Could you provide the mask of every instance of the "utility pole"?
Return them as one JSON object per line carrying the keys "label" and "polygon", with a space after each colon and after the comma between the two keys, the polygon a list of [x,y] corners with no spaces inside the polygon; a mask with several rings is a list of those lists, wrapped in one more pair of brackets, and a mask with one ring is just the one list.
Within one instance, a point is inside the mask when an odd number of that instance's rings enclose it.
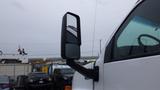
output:
{"label": "utility pole", "polygon": [[100,55],[101,53],[101,43],[102,39],[100,39]]}

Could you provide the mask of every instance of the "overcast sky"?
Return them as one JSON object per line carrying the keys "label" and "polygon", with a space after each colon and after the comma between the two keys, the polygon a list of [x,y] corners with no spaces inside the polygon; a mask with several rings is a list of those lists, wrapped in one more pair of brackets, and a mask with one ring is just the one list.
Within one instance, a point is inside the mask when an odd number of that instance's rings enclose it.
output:
{"label": "overcast sky", "polygon": [[[47,55],[60,56],[60,41],[62,17],[65,13],[65,12],[70,11],[80,15],[81,19],[82,33],[82,51],[83,55],[92,55],[93,40],[93,36],[97,36],[95,37],[97,38],[94,37],[94,55],[98,55],[99,49],[99,40],[101,39],[105,39],[103,38],[108,32],[105,30],[99,30],[95,31],[95,35],[94,34],[94,29],[96,29],[95,24],[95,20],[99,20],[99,18],[95,18],[95,13],[96,8],[101,8],[95,3],[97,2],[103,5],[107,5],[108,1],[109,2],[113,0],[98,0],[100,1],[92,0],[0,0],[0,49],[5,53],[18,53],[17,50],[20,44],[21,48],[25,48],[26,52],[30,55]],[[120,2],[117,1],[117,6]],[[132,1],[137,1],[135,0],[129,0]],[[104,19],[104,15],[103,17],[99,16]],[[125,12],[121,13],[124,14]],[[127,4],[122,5],[123,6]],[[99,29],[99,27],[96,28]]]}
{"label": "overcast sky", "polygon": [[[89,36],[84,40],[85,42],[89,41],[90,43],[84,43],[86,44],[90,44],[93,36],[91,35],[93,34],[90,28],[94,27],[93,26],[94,19],[95,3],[89,0],[60,0],[0,0],[0,49],[5,53],[17,53],[18,45],[22,46],[21,47],[21,48],[25,48],[26,52],[31,55],[46,55],[50,54],[59,55],[60,53],[60,40],[62,17],[65,13],[65,12],[70,11],[81,13],[83,9],[84,10],[87,9],[88,13],[92,15],[92,17],[88,17],[86,12],[82,15],[84,16],[86,15],[87,19],[85,23],[89,23],[89,28],[85,28],[86,31],[84,32]],[[90,53],[91,51],[91,47],[89,47],[83,52]]]}

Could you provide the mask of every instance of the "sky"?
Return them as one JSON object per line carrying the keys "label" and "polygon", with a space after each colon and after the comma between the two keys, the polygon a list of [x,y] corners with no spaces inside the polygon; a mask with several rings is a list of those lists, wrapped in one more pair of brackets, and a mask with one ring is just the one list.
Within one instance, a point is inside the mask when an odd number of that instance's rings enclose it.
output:
{"label": "sky", "polygon": [[[67,0],[69,1],[63,0],[12,0],[1,0],[0,3],[0,48],[3,52],[4,53],[17,53],[18,46],[25,49],[28,54],[33,55],[60,55],[60,41],[62,17],[67,11],[71,11],[75,12],[80,13],[86,8],[88,8],[88,13],[93,14],[93,16],[92,17],[88,17],[87,13],[82,14],[88,18],[87,19],[85,23],[90,23],[89,27],[84,29],[89,29],[83,34],[85,35],[90,33],[89,38],[88,36],[85,40],[85,44],[90,45],[88,44],[91,44],[86,41],[92,42],[92,30],[88,30],[93,27],[94,17],[93,19],[95,9],[95,3],[89,0],[76,0],[78,1],[72,0]],[[91,47],[87,47],[84,52],[85,53],[90,54],[91,51]],[[76,6],[79,5],[78,7]]]}
{"label": "sky", "polygon": [[[103,36],[108,35],[108,31],[102,29],[100,30],[96,30],[103,24],[99,25],[95,23],[100,22],[102,22],[104,17],[99,14],[95,14],[99,12],[101,13],[103,12],[97,11],[96,12],[97,8],[101,9],[102,7],[97,5],[97,3],[101,4],[103,7],[103,5],[107,5],[111,0],[0,0],[0,48],[3,52],[4,53],[15,54],[19,53],[17,51],[18,47],[24,48],[26,52],[30,55],[51,55],[56,56],[54,57],[60,56],[60,48],[61,30],[62,16],[68,11],[75,13],[79,15],[80,15],[81,20],[82,38],[82,55],[87,55],[89,56],[94,55],[98,55],[99,51],[99,44],[101,39],[103,44],[102,46],[103,48],[105,40]],[[123,8],[120,9],[125,11],[125,8],[127,6],[124,2]],[[110,10],[117,10],[110,4],[111,5],[108,5],[113,7],[114,8]],[[126,15],[126,12],[122,12],[123,15]],[[114,13],[109,15],[112,16],[116,14]],[[134,0],[125,0],[128,1],[136,1]],[[120,24],[120,20],[116,22]],[[121,3],[116,0],[118,5],[119,3]],[[106,28],[105,25],[101,28]],[[97,15],[97,17],[102,17],[100,18],[96,18]],[[125,18],[123,17],[117,17],[120,18]],[[102,21],[97,21],[97,20],[101,20]],[[110,26],[111,28],[111,25],[107,25]],[[113,26],[116,27],[118,26]]]}

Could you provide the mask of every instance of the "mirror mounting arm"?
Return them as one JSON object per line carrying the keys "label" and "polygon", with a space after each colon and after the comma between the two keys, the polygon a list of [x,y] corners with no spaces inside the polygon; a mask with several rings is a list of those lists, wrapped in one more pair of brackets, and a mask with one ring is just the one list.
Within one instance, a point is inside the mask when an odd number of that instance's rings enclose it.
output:
{"label": "mirror mounting arm", "polygon": [[93,81],[98,81],[99,79],[99,67],[98,66],[94,66],[94,69],[88,69],[76,63],[75,60],[69,59],[66,60],[67,65],[69,65],[69,66],[77,71],[88,78],[95,80]]}

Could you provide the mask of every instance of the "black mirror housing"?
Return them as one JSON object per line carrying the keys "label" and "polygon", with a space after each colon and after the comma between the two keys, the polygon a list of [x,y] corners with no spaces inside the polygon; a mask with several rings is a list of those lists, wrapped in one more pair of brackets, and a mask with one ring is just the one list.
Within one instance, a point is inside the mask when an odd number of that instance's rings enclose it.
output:
{"label": "black mirror housing", "polygon": [[64,59],[79,59],[80,57],[80,53],[81,37],[80,21],[80,17],[78,15],[68,12],[63,16],[62,25],[61,40],[61,57]]}
{"label": "black mirror housing", "polygon": [[99,79],[99,67],[95,66],[94,69],[88,69],[82,66],[75,62],[75,59],[79,59],[80,57],[80,52],[81,40],[81,36],[80,21],[80,17],[78,15],[68,12],[63,16],[62,26],[61,39],[61,57],[64,59],[66,59],[66,64],[70,66],[70,67],[74,69],[86,77],[95,80],[93,81],[98,81]]}

